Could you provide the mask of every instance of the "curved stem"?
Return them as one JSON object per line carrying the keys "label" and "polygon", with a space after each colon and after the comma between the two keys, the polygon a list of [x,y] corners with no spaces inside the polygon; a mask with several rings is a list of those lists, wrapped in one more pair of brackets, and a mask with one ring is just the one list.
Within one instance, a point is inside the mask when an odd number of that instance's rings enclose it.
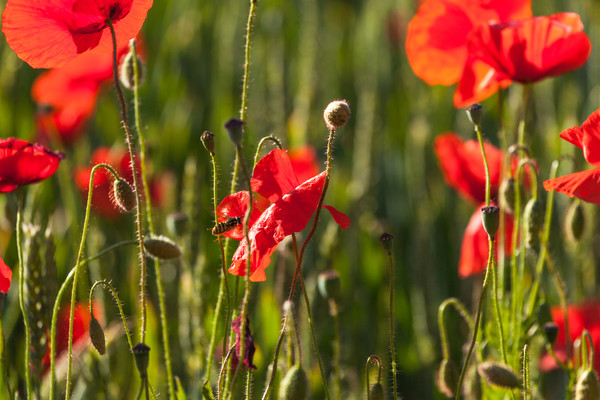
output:
{"label": "curved stem", "polygon": [[468,312],[462,303],[458,299],[454,298],[450,298],[443,301],[440,305],[438,309],[438,323],[440,331],[440,336],[442,348],[442,354],[444,359],[450,359],[450,352],[449,350],[447,333],[444,321],[444,315],[446,308],[450,305],[454,306],[454,307],[463,318],[468,325],[471,332],[474,330],[474,325],[473,321]]}
{"label": "curved stem", "polygon": [[481,131],[479,125],[475,125],[475,129],[480,147],[484,165],[486,179],[485,190],[485,202],[486,206],[490,206],[490,175],[488,163]]}
{"label": "curved stem", "polygon": [[133,348],[134,346],[129,330],[124,312],[123,313],[122,303],[120,299],[116,290],[109,281],[105,280],[101,280],[94,283],[90,290],[89,299],[89,305],[90,315],[93,316],[93,293],[95,289],[98,285],[102,285],[109,290],[114,298],[120,314],[124,328],[126,336],[131,352],[133,352]]}
{"label": "curved stem", "polygon": [[255,166],[258,162],[262,149],[262,147],[267,143],[265,142],[270,141],[274,143],[277,147],[277,148],[282,149],[282,145],[279,139],[272,135],[268,135],[270,136],[263,137],[258,144],[254,159],[254,164]]}

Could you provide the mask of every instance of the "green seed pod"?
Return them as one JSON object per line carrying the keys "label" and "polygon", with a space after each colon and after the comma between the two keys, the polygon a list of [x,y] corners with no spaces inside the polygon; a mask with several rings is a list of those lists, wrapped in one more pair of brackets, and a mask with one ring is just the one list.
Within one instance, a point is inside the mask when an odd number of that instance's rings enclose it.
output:
{"label": "green seed pod", "polygon": [[161,259],[172,259],[180,257],[182,253],[178,245],[168,238],[164,236],[156,236],[144,239],[144,245],[148,253],[152,256]]}
{"label": "green seed pod", "polygon": [[574,201],[570,206],[567,211],[565,218],[565,224],[564,226],[566,235],[569,240],[573,242],[578,242],[580,241],[585,229],[585,219],[583,207],[579,201]]}
{"label": "green seed pod", "polygon": [[498,231],[500,219],[499,208],[495,206],[489,206],[481,208],[482,220],[483,225],[489,237],[493,238]]}
{"label": "green seed pod", "polygon": [[582,373],[576,384],[575,389],[575,400],[595,400],[600,399],[600,385],[598,381],[598,377],[596,373],[593,369],[588,369]]}
{"label": "green seed pod", "polygon": [[553,322],[547,322],[542,325],[542,329],[548,343],[553,344],[557,337],[558,336],[559,328],[557,324]]}
{"label": "green seed pod", "polygon": [[477,366],[477,370],[480,376],[483,377],[486,382],[491,385],[498,386],[509,389],[518,388],[520,385],[519,379],[510,367],[494,362],[489,361],[481,363]]}
{"label": "green seed pod", "polygon": [[525,206],[523,215],[525,226],[525,242],[527,247],[530,248],[536,244],[539,238],[539,234],[542,228],[544,216],[542,203],[537,199],[531,198]]}
{"label": "green seed pod", "polygon": [[215,147],[214,135],[212,132],[208,131],[204,131],[200,137],[200,139],[202,142],[206,150],[210,153],[214,153]]}
{"label": "green seed pod", "polygon": [[288,371],[282,380],[280,386],[278,398],[280,400],[304,400],[308,398],[309,386],[308,378],[305,371],[300,364],[296,364]]}
{"label": "green seed pod", "polygon": [[187,214],[183,212],[179,211],[177,212],[173,212],[167,215],[166,220],[167,227],[170,233],[175,236],[180,237],[184,235],[188,232],[189,218]]}
{"label": "green seed pod", "polygon": [[385,394],[383,386],[381,383],[377,382],[370,387],[369,392],[369,399],[372,400],[384,400],[385,398]]}
{"label": "green seed pod", "polygon": [[241,144],[243,133],[243,127],[244,123],[242,120],[235,118],[231,118],[226,122],[224,126],[232,142],[237,145]]}
{"label": "green seed pod", "polygon": [[481,104],[477,103],[476,103],[466,108],[467,115],[469,119],[475,126],[479,126],[481,122],[482,112],[482,108]]}
{"label": "green seed pod", "polygon": [[501,184],[499,190],[499,198],[500,204],[506,211],[510,213],[514,213],[515,201],[515,179],[511,177],[504,179]]}
{"label": "green seed pod", "polygon": [[[120,66],[119,71],[119,80],[124,87],[130,90],[133,90],[135,86],[135,79],[134,60],[132,52],[128,52],[123,59]],[[144,64],[141,58],[136,54],[137,63],[138,81],[138,88],[142,84],[144,77]]]}
{"label": "green seed pod", "polygon": [[393,240],[394,236],[389,233],[384,232],[379,238],[379,240],[383,247],[385,251],[389,254],[391,254],[393,249]]}
{"label": "green seed pod", "polygon": [[136,196],[135,192],[133,188],[125,179],[120,178],[115,180],[113,184],[113,188],[112,197],[114,202],[117,206],[122,212],[129,212],[135,209],[137,202]]}
{"label": "green seed pod", "polygon": [[351,110],[346,100],[336,100],[329,103],[325,109],[323,115],[324,120],[329,130],[336,130],[340,128],[345,125],[348,121],[351,115]]}
{"label": "green seed pod", "polygon": [[459,376],[457,368],[455,364],[452,360],[444,359],[441,363],[436,375],[436,384],[441,393],[450,398],[456,396],[457,387]]}
{"label": "green seed pod", "polygon": [[318,288],[320,293],[325,299],[332,300],[339,302],[341,295],[341,289],[339,273],[335,270],[328,270],[323,272],[318,275]]}
{"label": "green seed pod", "polygon": [[132,348],[135,360],[136,366],[140,374],[140,377],[145,378],[147,375],[147,371],[149,363],[149,357],[150,347],[143,343],[139,343]]}
{"label": "green seed pod", "polygon": [[105,335],[102,327],[96,318],[92,316],[90,320],[89,327],[89,334],[91,342],[94,347],[100,355],[104,355],[106,351],[106,344]]}

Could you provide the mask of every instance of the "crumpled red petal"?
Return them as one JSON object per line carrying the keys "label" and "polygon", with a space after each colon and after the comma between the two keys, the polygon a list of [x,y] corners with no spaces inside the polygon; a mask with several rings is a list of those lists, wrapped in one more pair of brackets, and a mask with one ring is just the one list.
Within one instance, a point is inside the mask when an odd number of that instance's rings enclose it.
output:
{"label": "crumpled red petal", "polygon": [[[218,206],[217,209],[218,222],[223,222],[232,217],[242,217],[242,222],[246,213],[249,202],[249,195],[248,191],[242,191],[231,194],[225,197]],[[237,240],[241,240],[244,238],[243,227],[243,223],[222,234],[226,237]],[[261,212],[256,202],[248,225],[252,226],[261,214]]]}
{"label": "crumpled red petal", "polygon": [[11,270],[6,264],[2,258],[0,258],[0,293],[2,293],[6,294],[8,291],[10,287],[12,275],[12,271]]}
{"label": "crumpled red petal", "polygon": [[303,182],[318,174],[320,169],[315,149],[309,145],[305,145],[300,147],[288,150],[288,155],[294,171],[297,177],[299,182]]}
{"label": "crumpled red petal", "polygon": [[266,155],[256,164],[251,181],[252,190],[267,198],[270,202],[274,203],[283,196],[296,188],[300,183],[295,173],[286,150],[274,149]]}
{"label": "crumpled red petal", "polygon": [[600,168],[595,168],[593,169],[579,172],[556,178],[544,181],[544,188],[548,191],[554,190],[567,195],[570,197],[576,197],[588,202],[600,205]]}
{"label": "crumpled red petal", "polygon": [[349,217],[332,206],[327,205],[323,205],[323,207],[329,211],[332,216],[334,220],[341,228],[345,230],[346,229],[350,226],[351,222]]}

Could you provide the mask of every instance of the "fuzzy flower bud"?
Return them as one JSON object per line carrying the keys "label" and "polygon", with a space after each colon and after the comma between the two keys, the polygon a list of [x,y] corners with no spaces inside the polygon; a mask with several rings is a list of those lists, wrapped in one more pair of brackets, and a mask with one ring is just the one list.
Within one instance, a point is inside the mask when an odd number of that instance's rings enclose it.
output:
{"label": "fuzzy flower bud", "polygon": [[133,188],[126,180],[120,178],[113,181],[113,188],[112,197],[114,202],[121,211],[125,212],[129,212],[135,209],[137,203],[136,196],[135,192]]}
{"label": "fuzzy flower bud", "polygon": [[329,103],[325,109],[323,114],[324,120],[329,130],[336,130],[340,128],[345,125],[348,121],[351,114],[351,110],[346,100],[336,100]]}
{"label": "fuzzy flower bud", "polygon": [[565,221],[565,232],[568,239],[573,242],[578,242],[580,241],[585,229],[585,218],[584,214],[583,207],[579,201],[574,201],[569,207],[566,214]]}
{"label": "fuzzy flower bud", "polygon": [[510,389],[516,388],[520,386],[519,379],[510,367],[494,362],[488,361],[479,364],[477,367],[478,374],[483,377],[488,384]]}
{"label": "fuzzy flower bud", "polygon": [[389,254],[391,254],[393,249],[393,235],[384,232],[379,238],[380,244],[381,242],[383,249]]}
{"label": "fuzzy flower bud", "polygon": [[144,244],[145,248],[150,255],[157,258],[162,259],[172,259],[177,258],[181,256],[181,251],[178,245],[168,238],[164,236],[156,236],[144,239]]}
{"label": "fuzzy flower bud", "polygon": [[384,400],[385,398],[385,394],[383,386],[381,383],[378,382],[374,384],[369,388],[369,399],[374,400]]}
{"label": "fuzzy flower bud", "polygon": [[177,212],[173,212],[167,215],[166,220],[167,227],[170,232],[175,236],[181,237],[187,233],[188,229],[189,222],[189,218],[186,213],[179,211]]}
{"label": "fuzzy flower bud", "polygon": [[515,179],[511,177],[504,179],[501,184],[499,190],[499,198],[500,204],[507,212],[513,213],[515,205]]}
{"label": "fuzzy flower bud", "polygon": [[495,206],[489,206],[481,208],[482,222],[485,230],[488,235],[493,238],[498,231],[500,219],[499,208]]}
{"label": "fuzzy flower bud", "polygon": [[335,270],[328,270],[323,272],[318,275],[318,288],[320,293],[324,298],[338,302],[340,299],[341,286],[340,285],[340,278],[338,272]]}
{"label": "fuzzy flower bud", "polygon": [[482,108],[481,104],[477,103],[476,103],[466,108],[466,112],[469,119],[473,124],[475,126],[480,126],[482,113]]}
{"label": "fuzzy flower bud", "polygon": [[278,399],[281,400],[304,400],[308,398],[309,386],[308,378],[305,371],[300,364],[296,364],[289,370],[281,381]]}
{"label": "fuzzy flower bud", "polygon": [[598,381],[598,377],[595,371],[590,368],[582,373],[576,384],[575,389],[575,400],[595,400],[600,398],[600,385]]}
{"label": "fuzzy flower bud", "polygon": [[539,238],[539,234],[542,228],[544,215],[543,214],[543,207],[541,203],[538,199],[533,198],[528,201],[524,209],[523,216],[525,224],[525,244],[530,248],[536,244]]}
{"label": "fuzzy flower bud", "polygon": [[241,144],[243,133],[243,127],[244,123],[242,120],[235,118],[231,118],[226,122],[224,126],[232,142],[237,145]]}
{"label": "fuzzy flower bud", "polygon": [[[133,90],[135,86],[135,81],[134,58],[132,52],[128,52],[123,59],[119,69],[119,80],[124,87],[130,90]],[[138,81],[138,88],[142,84],[144,77],[144,65],[142,59],[136,54],[137,63]]]}
{"label": "fuzzy flower bud", "polygon": [[542,325],[542,329],[546,338],[547,342],[551,344],[556,340],[559,332],[559,328],[557,324],[553,322],[547,322]]}
{"label": "fuzzy flower bud", "polygon": [[105,337],[103,329],[97,319],[92,316],[90,320],[89,327],[89,334],[91,342],[94,347],[100,355],[104,355],[106,351],[106,344]]}
{"label": "fuzzy flower bud", "polygon": [[200,137],[200,139],[202,142],[207,151],[212,154],[214,153],[215,147],[214,135],[212,132],[208,131],[204,131]]}
{"label": "fuzzy flower bud", "polygon": [[150,347],[143,343],[139,343],[133,347],[133,352],[135,360],[136,366],[139,372],[141,377],[143,378],[147,376],[147,371],[149,363],[149,357]]}
{"label": "fuzzy flower bud", "polygon": [[456,365],[452,360],[444,359],[441,363],[436,375],[436,384],[441,393],[442,393],[448,397],[454,397],[456,393],[459,377],[458,371]]}

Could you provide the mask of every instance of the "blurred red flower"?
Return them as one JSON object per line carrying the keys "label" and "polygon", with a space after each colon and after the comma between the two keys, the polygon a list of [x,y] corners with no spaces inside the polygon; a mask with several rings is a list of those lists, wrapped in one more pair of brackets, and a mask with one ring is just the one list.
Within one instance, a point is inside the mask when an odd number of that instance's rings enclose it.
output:
{"label": "blurred red flower", "polygon": [[7,293],[9,289],[11,284],[12,272],[10,268],[6,264],[2,258],[0,258],[0,293],[5,294]]}
{"label": "blurred red flower", "polygon": [[237,318],[232,321],[231,326],[232,329],[235,334],[235,350],[232,354],[231,359],[231,370],[233,371],[236,369],[239,362],[241,349],[241,341],[244,340],[244,345],[245,347],[243,364],[246,368],[254,370],[258,368],[253,364],[253,359],[255,351],[255,347],[252,333],[249,326],[250,322],[246,316],[245,332],[242,339],[241,328],[241,314]]}
{"label": "blurred red flower", "polygon": [[320,169],[319,167],[318,160],[314,147],[307,145],[288,150],[288,155],[294,171],[299,181],[303,182],[318,174]]}
{"label": "blurred red flower", "polygon": [[408,60],[413,71],[416,75],[430,85],[452,85],[460,80],[468,57],[467,40],[473,30],[480,24],[506,22],[531,16],[531,0],[425,0],[420,6],[417,13],[409,23],[406,41],[406,49]]}
{"label": "blurred red flower", "polygon": [[587,202],[600,205],[600,108],[588,117],[581,127],[576,127],[564,130],[559,136],[583,150],[584,158],[592,165],[596,167],[592,169],[571,174],[553,179],[544,181],[544,188],[548,191],[554,190],[572,197],[577,197]]}
{"label": "blurred red flower", "polygon": [[[579,16],[574,13],[561,13],[553,15],[529,18],[505,23],[489,24],[479,24],[468,37],[468,57],[454,99],[455,106],[463,107],[482,100],[497,90],[498,86],[506,86],[513,81],[521,83],[532,83],[548,77],[560,75],[579,68],[584,65],[590,55],[591,45],[589,38],[583,31],[583,25]],[[493,70],[482,73],[487,67]]]}
{"label": "blurred red flower", "polygon": [[[482,204],[485,200],[485,172],[483,159],[478,141],[474,140],[463,141],[457,134],[449,132],[436,137],[434,144],[434,149],[444,175],[446,182],[467,200],[477,205],[481,204],[471,216],[463,237],[458,270],[459,274],[462,278],[484,271],[487,265],[488,255],[488,236],[482,225],[480,209],[486,204]],[[496,198],[498,193],[503,155],[501,150],[489,143],[484,142],[490,173],[490,195],[492,199]],[[513,218],[505,212],[504,249],[506,253],[512,252],[512,240]]]}
{"label": "blurred red flower", "polygon": [[[257,218],[254,213],[249,225],[249,237],[252,251],[251,256],[251,273],[250,280],[255,281],[264,281],[266,277],[264,271],[270,262],[270,257],[280,242],[287,236],[303,230],[318,206],[325,178],[325,171],[303,182],[298,179],[286,151],[275,149],[262,158],[255,167],[251,182],[252,190],[265,198],[271,203]],[[230,217],[243,216],[247,209],[249,196],[247,194],[234,193],[223,200],[218,208],[219,223]],[[232,264],[228,271],[234,275],[245,276],[248,251],[245,239],[237,233],[231,236],[242,240],[233,256]],[[346,215],[329,206],[323,205],[331,213],[335,221],[344,229],[350,225],[350,221]],[[263,209],[257,199],[257,208],[259,212]],[[228,214],[231,210],[235,215]]]}
{"label": "blurred red flower", "polygon": [[21,59],[34,68],[53,68],[62,66],[78,55],[89,50],[110,53],[113,45],[108,20],[113,22],[118,49],[125,44],[139,32],[154,0],[8,0],[2,16],[2,29],[9,45]]}
{"label": "blurred red flower", "polygon": [[[114,149],[106,147],[98,147],[91,156],[91,167],[82,167],[76,168],[74,178],[76,184],[85,202],[87,199],[91,172],[94,166],[101,163],[107,164],[113,167],[119,176],[123,178],[133,186],[133,175],[131,167],[129,153],[124,149]],[[114,180],[112,174],[102,167],[96,171],[94,178],[94,189],[92,195],[92,208],[101,216],[108,219],[117,219],[122,215],[122,211],[114,202],[112,196],[112,186]],[[159,189],[160,183],[155,180],[150,179],[149,183],[151,200],[154,205],[161,206],[162,190]],[[140,166],[138,158],[136,156],[136,163],[139,181],[141,186]]]}
{"label": "blurred red flower", "polygon": [[[573,347],[573,342],[579,338],[585,329],[589,332],[593,341],[595,354],[600,354],[600,304],[596,301],[589,301],[580,305],[571,305],[567,307],[568,311],[569,328],[570,338],[572,342],[568,345]],[[558,359],[564,362],[567,362],[567,348],[565,327],[564,314],[559,306],[551,308],[553,321],[559,326],[559,332],[556,340],[553,346],[554,351]],[[540,362],[540,369],[545,372],[558,367],[553,358],[549,355],[544,355]],[[600,373],[600,357],[594,357],[594,368],[597,373]]]}
{"label": "blurred red flower", "polygon": [[19,186],[38,182],[46,179],[55,173],[61,160],[64,159],[64,154],[59,152],[50,150],[45,147],[35,143],[30,143],[20,139],[14,138],[8,138],[6,139],[0,139],[0,193],[5,193],[13,191]]}

